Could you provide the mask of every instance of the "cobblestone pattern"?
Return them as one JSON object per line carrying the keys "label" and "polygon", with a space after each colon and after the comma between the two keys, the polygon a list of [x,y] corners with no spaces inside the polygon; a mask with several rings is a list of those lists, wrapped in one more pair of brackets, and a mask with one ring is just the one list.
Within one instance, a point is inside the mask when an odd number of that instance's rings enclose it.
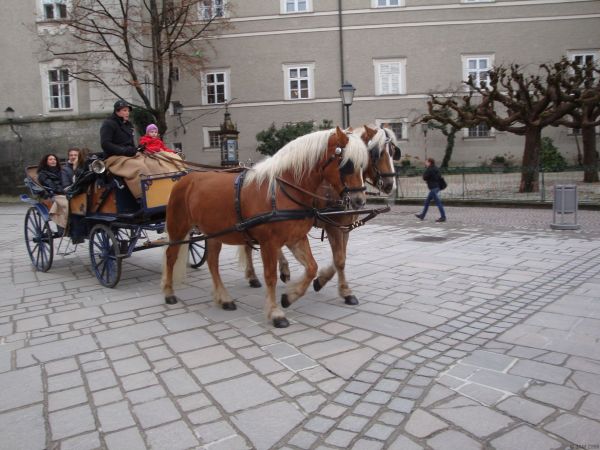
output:
{"label": "cobblestone pattern", "polygon": [[[352,233],[347,267],[348,280],[361,303],[354,308],[343,304],[334,281],[318,293],[310,292],[286,312],[292,326],[275,330],[263,316],[263,292],[246,287],[233,248],[224,249],[221,268],[225,283],[239,306],[236,312],[223,311],[212,305],[210,277],[205,267],[191,273],[178,293],[185,302],[172,306],[165,305],[159,288],[160,250],[149,250],[124,261],[122,280],[115,290],[102,289],[90,273],[86,248],[66,257],[57,257],[49,273],[32,272],[20,233],[25,209],[1,206],[0,223],[7,232],[0,240],[5,257],[0,265],[3,294],[0,306],[0,430],[5,448],[108,449],[263,449],[276,448],[299,449],[550,449],[600,445],[600,265],[599,233],[591,229],[580,232],[524,231],[501,226],[464,226],[455,220],[438,226],[414,221],[401,212],[374,222]],[[314,253],[322,265],[331,258],[327,244],[312,240]],[[508,211],[518,221],[524,210]],[[300,267],[292,262],[293,274]]]}

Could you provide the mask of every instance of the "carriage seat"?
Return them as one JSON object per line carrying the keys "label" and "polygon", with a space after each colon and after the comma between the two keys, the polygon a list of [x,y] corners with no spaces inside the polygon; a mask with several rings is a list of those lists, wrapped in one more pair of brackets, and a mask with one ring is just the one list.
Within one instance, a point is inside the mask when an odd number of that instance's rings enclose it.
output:
{"label": "carriage seat", "polygon": [[37,176],[37,166],[30,166],[25,169],[25,173],[26,177],[24,181],[26,186],[28,187],[33,197],[51,198],[51,195],[40,183]]}

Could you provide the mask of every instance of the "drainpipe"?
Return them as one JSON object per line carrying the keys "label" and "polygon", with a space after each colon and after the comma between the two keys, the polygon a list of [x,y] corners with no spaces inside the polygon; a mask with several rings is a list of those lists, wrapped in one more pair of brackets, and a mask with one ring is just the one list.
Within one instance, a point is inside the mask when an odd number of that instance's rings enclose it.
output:
{"label": "drainpipe", "polygon": [[[342,86],[344,82],[345,78],[344,67],[344,57],[343,34],[342,7],[342,0],[338,0],[338,17],[339,39],[339,45],[340,67],[340,81],[339,85]],[[342,102],[341,107],[341,111],[342,123],[344,120],[344,106]]]}

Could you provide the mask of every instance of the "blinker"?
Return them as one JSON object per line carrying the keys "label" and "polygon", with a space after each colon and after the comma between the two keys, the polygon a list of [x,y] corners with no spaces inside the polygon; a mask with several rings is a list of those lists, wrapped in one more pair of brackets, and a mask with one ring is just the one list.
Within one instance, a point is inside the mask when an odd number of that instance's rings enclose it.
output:
{"label": "blinker", "polygon": [[353,174],[355,170],[355,167],[353,161],[349,160],[344,164],[344,165],[339,168],[340,174],[343,176],[347,176]]}

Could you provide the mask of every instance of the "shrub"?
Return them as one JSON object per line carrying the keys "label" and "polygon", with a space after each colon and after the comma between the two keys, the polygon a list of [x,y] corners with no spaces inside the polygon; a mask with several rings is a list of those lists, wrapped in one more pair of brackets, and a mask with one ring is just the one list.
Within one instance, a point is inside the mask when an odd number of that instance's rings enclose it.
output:
{"label": "shrub", "polygon": [[540,164],[541,168],[545,171],[557,172],[564,171],[567,166],[567,163],[565,159],[554,144],[552,139],[548,137],[543,137],[541,141]]}
{"label": "shrub", "polygon": [[494,164],[506,164],[507,162],[506,158],[504,156],[500,155],[497,155],[493,157],[491,161]]}
{"label": "shrub", "polygon": [[317,127],[312,121],[307,121],[292,123],[287,123],[278,130],[273,122],[267,130],[260,131],[256,136],[258,142],[257,151],[262,154],[267,155],[272,155],[289,142],[301,136],[312,132],[317,129],[322,130],[332,128],[332,121],[324,119]]}

